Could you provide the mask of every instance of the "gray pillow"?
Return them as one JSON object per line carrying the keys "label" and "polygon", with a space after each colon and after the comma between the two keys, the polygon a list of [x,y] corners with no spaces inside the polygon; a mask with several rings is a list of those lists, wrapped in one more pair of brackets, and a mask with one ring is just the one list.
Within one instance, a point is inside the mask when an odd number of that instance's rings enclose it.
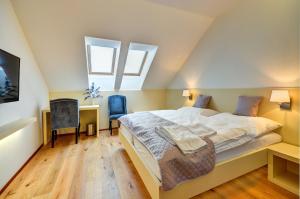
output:
{"label": "gray pillow", "polygon": [[247,116],[252,116],[256,117],[258,113],[259,105],[263,97],[259,96],[239,96],[238,102],[236,110],[234,114],[236,115]]}
{"label": "gray pillow", "polygon": [[213,96],[199,95],[196,100],[196,101],[193,106],[193,107],[200,108],[207,108],[212,97]]}

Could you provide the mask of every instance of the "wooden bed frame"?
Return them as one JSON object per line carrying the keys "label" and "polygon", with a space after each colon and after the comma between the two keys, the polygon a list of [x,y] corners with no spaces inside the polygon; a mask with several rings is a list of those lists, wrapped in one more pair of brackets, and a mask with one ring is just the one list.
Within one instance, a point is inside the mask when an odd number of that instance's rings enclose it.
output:
{"label": "wooden bed frame", "polygon": [[162,189],[160,180],[149,170],[143,162],[139,155],[136,151],[133,145],[123,133],[129,133],[127,128],[121,125],[121,127],[119,130],[119,137],[125,149],[132,161],[135,167],[143,181],[149,193],[153,199],[183,199],[190,198],[215,187],[226,182],[236,178],[249,172],[259,168],[267,164],[267,148],[262,148],[229,160],[221,162],[215,165],[214,170],[208,174],[197,178],[192,180],[186,181],[178,185],[173,189],[169,191],[163,191]]}

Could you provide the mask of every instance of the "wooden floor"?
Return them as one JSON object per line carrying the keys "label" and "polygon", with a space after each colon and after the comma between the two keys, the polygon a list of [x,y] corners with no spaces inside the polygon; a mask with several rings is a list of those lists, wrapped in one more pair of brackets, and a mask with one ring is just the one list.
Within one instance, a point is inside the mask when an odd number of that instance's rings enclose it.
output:
{"label": "wooden floor", "polygon": [[[48,146],[43,147],[0,196],[1,199],[12,199],[33,198],[44,199],[51,198],[74,199],[78,198],[95,199],[119,199],[117,198],[129,199],[150,198],[131,161],[122,147],[117,136],[108,136],[108,132],[102,132],[100,138],[81,136],[79,145],[74,145],[74,136],[64,136],[58,137],[54,150]],[[204,198],[214,199],[225,198],[236,198],[240,199],[247,198],[263,198],[280,199],[288,198],[290,199],[298,197],[287,191],[267,181],[267,168],[263,167],[246,175],[215,188],[198,196],[193,199]]]}

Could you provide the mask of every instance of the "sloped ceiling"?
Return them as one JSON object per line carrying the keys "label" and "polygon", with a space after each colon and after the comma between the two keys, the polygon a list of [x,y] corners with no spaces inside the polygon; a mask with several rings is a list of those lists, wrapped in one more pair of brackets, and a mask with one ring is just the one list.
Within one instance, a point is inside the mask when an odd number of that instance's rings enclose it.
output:
{"label": "sloped ceiling", "polygon": [[198,14],[203,15],[214,17],[216,17],[222,14],[233,6],[235,5],[235,3],[239,0],[147,0],[156,3],[163,4],[161,5],[171,6],[176,8],[181,9]]}
{"label": "sloped ceiling", "polygon": [[49,87],[50,91],[62,91],[81,90],[88,87],[88,81],[84,43],[84,36],[90,36],[108,39],[119,40],[123,42],[137,42],[158,45],[159,47],[158,51],[144,84],[144,88],[166,88],[168,84],[183,64],[201,37],[213,21],[213,17],[200,15],[175,8],[172,6],[161,5],[160,3],[142,0],[41,0],[12,0],[14,8],[33,51],[37,61],[41,68]]}

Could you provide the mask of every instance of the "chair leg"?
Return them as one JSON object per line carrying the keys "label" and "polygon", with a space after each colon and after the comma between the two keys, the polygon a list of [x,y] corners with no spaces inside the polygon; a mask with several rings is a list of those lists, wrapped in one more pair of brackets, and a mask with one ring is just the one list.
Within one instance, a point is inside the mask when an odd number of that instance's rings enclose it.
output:
{"label": "chair leg", "polygon": [[55,130],[52,130],[52,135],[51,137],[52,141],[52,145],[51,143],[52,148],[54,148],[55,134]]}
{"label": "chair leg", "polygon": [[78,128],[76,128],[75,137],[75,142],[77,145],[78,141]]}
{"label": "chair leg", "polygon": [[80,137],[80,128],[81,124],[79,122],[78,129],[78,137]]}
{"label": "chair leg", "polygon": [[56,129],[54,133],[55,133],[55,139],[56,141],[58,136],[57,133],[58,133]]}
{"label": "chair leg", "polygon": [[110,133],[112,136],[112,120],[109,121],[109,127]]}

